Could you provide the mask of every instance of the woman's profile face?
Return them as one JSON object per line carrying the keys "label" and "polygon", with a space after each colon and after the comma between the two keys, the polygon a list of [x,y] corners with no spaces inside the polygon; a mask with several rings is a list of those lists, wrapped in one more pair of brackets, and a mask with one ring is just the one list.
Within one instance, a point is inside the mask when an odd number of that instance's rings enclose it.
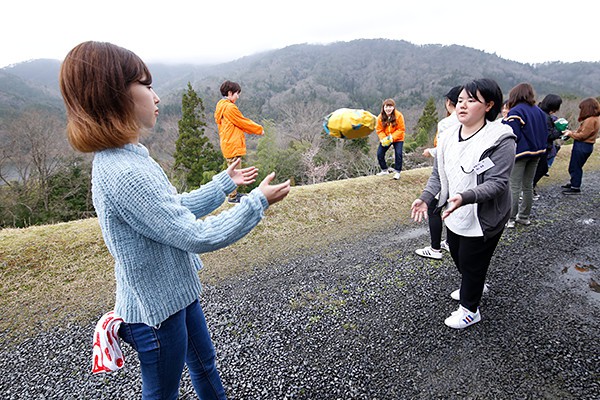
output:
{"label": "woman's profile face", "polygon": [[152,129],[156,123],[159,112],[157,105],[160,101],[160,99],[153,89],[151,85],[145,85],[138,81],[131,84],[130,88],[130,92],[134,105],[134,112],[138,122],[143,129]]}

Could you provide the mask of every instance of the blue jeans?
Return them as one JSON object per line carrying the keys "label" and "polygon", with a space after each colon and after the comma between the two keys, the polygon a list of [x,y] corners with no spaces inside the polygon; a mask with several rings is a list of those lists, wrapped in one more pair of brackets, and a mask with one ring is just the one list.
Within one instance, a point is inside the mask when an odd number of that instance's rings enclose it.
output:
{"label": "blue jeans", "polygon": [[572,188],[578,189],[581,187],[583,172],[583,167],[589,157],[593,151],[593,144],[578,141],[574,141],[570,160],[568,170],[571,178],[570,183]]}
{"label": "blue jeans", "polygon": [[382,170],[387,170],[388,166],[385,159],[385,155],[389,148],[393,145],[394,149],[394,158],[395,156],[394,168],[396,172],[401,172],[402,168],[403,158],[403,140],[398,142],[394,142],[389,146],[385,146],[385,147],[380,144],[377,150],[377,157],[379,165]]}
{"label": "blue jeans", "polygon": [[207,327],[204,315],[198,299],[184,309],[171,316],[156,327],[152,327],[142,323],[122,323],[119,332],[119,336],[136,350],[140,361],[142,378],[142,399],[177,399],[184,365],[187,364],[195,391],[201,400],[212,399],[226,399],[225,392],[216,365],[215,351]]}

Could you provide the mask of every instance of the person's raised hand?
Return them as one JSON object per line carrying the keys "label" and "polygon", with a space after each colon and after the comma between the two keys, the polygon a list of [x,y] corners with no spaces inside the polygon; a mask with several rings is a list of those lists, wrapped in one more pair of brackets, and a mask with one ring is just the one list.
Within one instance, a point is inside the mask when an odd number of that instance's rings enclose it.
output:
{"label": "person's raised hand", "polygon": [[428,207],[426,203],[422,200],[421,199],[417,199],[412,203],[411,208],[411,218],[416,222],[420,222],[425,219],[426,221],[427,217],[427,211]]}
{"label": "person's raised hand", "polygon": [[254,166],[249,167],[240,169],[235,169],[241,164],[241,159],[242,158],[238,159],[227,168],[227,172],[237,186],[244,185],[248,185],[254,183],[258,174],[258,169]]}
{"label": "person's raised hand", "polygon": [[264,195],[268,201],[269,205],[273,204],[282,200],[286,197],[290,190],[291,186],[289,179],[283,183],[272,185],[270,184],[275,177],[275,173],[272,172],[264,178],[258,187]]}

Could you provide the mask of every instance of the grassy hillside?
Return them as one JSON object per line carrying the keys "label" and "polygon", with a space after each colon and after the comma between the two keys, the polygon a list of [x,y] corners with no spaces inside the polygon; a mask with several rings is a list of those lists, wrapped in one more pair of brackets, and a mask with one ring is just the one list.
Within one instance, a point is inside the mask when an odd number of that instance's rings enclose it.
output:
{"label": "grassy hillside", "polygon": [[[114,296],[113,262],[104,245],[97,219],[89,219],[66,223],[22,229],[0,230],[0,340],[0,344],[16,338],[22,339],[38,330],[69,322],[85,322],[98,317],[113,306]],[[389,176],[370,176],[293,188],[287,199],[267,210],[267,217],[250,235],[228,248],[202,255],[205,267],[201,274],[202,281],[213,284],[230,277],[251,272],[255,268],[278,262],[300,252],[318,252],[334,241],[351,241],[359,235],[368,235],[380,228],[397,224],[414,224],[410,219],[410,204],[420,193],[430,173],[430,167],[402,172],[401,181],[395,181]],[[571,146],[564,146],[550,172],[551,177],[542,179],[540,185],[566,181]],[[597,170],[600,166],[600,149],[587,162],[586,170]],[[223,208],[232,207],[226,203]]]}

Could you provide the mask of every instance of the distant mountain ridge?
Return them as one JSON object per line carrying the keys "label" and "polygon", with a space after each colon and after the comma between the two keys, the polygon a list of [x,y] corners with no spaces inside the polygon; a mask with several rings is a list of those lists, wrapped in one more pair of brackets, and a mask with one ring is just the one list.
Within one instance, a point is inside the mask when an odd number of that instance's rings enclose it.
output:
{"label": "distant mountain ridge", "polygon": [[[448,88],[475,78],[488,77],[497,80],[506,96],[511,87],[521,82],[531,82],[539,96],[551,93],[578,98],[600,95],[600,63],[581,62],[577,63],[556,62],[536,65],[525,64],[503,59],[493,54],[459,45],[415,45],[405,41],[381,39],[362,39],[325,45],[300,44],[244,57],[234,61],[217,65],[165,64],[149,64],[154,80],[154,87],[165,105],[178,106],[188,81],[196,89],[207,107],[211,107],[220,97],[218,89],[223,80],[228,79],[241,82],[245,114],[277,119],[285,108],[291,104],[320,102],[332,108],[341,107],[364,108],[377,113],[383,98],[394,98],[400,109],[421,109],[430,96],[440,99]],[[59,60],[35,60],[0,69],[0,118],[7,118],[30,106],[42,106],[48,108],[63,108],[58,87]]]}

